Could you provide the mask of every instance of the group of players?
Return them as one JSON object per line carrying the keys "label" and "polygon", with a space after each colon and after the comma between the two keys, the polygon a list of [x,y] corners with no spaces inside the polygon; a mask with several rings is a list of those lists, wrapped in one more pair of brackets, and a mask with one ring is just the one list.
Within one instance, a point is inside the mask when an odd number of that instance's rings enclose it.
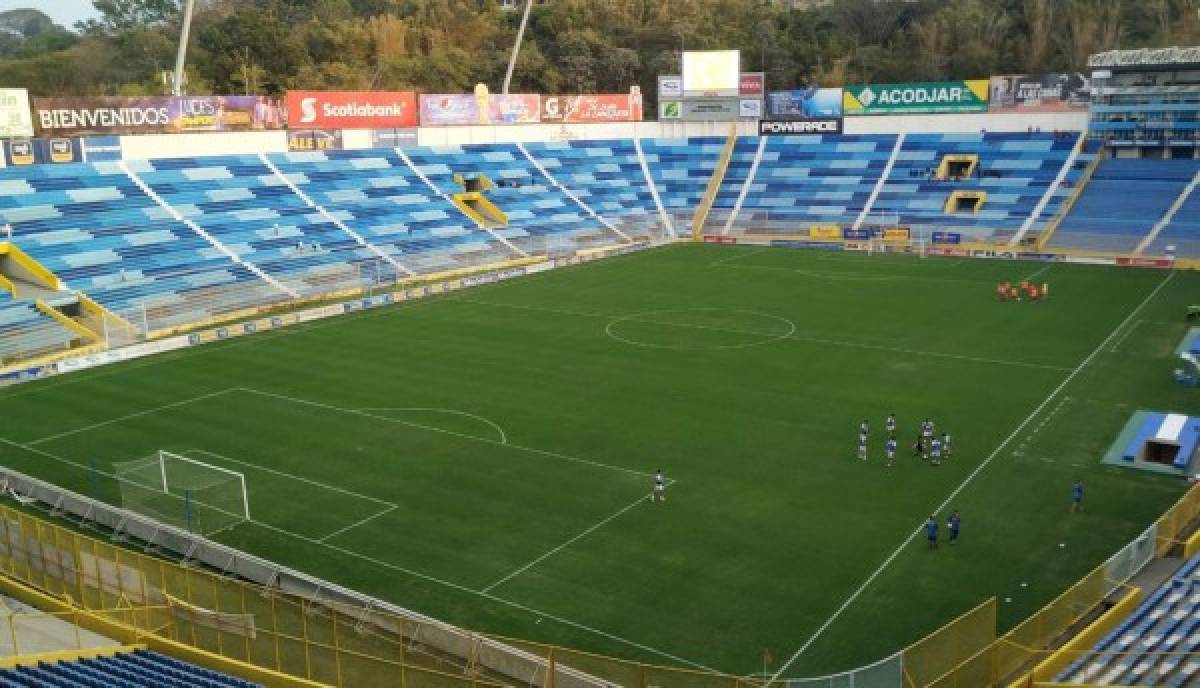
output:
{"label": "group of players", "polygon": [[[935,434],[935,424],[929,417],[921,421],[919,435],[913,445],[913,455],[928,461],[933,465],[939,465],[944,457],[948,458],[952,452],[952,441],[949,433],[943,432],[940,438]],[[885,444],[885,450],[888,468],[893,465],[897,449],[897,424],[895,414],[890,412],[885,421],[885,426],[888,438]],[[858,448],[858,458],[864,462],[868,459],[869,422],[864,419],[859,427]]]}
{"label": "group of players", "polygon": [[1002,302],[1011,301],[1020,302],[1026,297],[1032,302],[1047,299],[1049,294],[1049,284],[1044,282],[1041,286],[1027,280],[1022,280],[1015,285],[1006,280],[998,284],[996,288],[998,299]]}

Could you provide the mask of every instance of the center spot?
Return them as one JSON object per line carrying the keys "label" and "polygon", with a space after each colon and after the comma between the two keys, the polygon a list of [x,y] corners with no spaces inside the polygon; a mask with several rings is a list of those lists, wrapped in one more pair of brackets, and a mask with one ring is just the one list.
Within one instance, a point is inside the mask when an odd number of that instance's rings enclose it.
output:
{"label": "center spot", "polygon": [[764,344],[788,337],[796,331],[796,325],[786,318],[756,311],[718,308],[696,308],[649,311],[622,316],[609,321],[604,332],[613,339],[632,346],[680,350],[712,350],[744,348]]}

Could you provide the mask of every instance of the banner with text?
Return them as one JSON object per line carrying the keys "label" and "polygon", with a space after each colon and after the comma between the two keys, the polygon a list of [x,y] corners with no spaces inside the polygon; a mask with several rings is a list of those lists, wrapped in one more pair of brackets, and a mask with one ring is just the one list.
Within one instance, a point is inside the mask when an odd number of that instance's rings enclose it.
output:
{"label": "banner with text", "polygon": [[541,100],[541,111],[540,118],[543,123],[582,123],[605,122],[627,122],[642,121],[643,117],[641,96],[630,94],[598,94],[593,95],[543,96]]}
{"label": "banner with text", "polygon": [[34,133],[27,90],[20,88],[0,88],[0,138],[25,137],[32,137]]}
{"label": "banner with text", "polygon": [[285,128],[287,122],[285,109],[279,99],[265,96],[152,96],[148,97],[75,97],[33,98],[32,105],[35,126],[42,135],[133,134],[171,133],[213,131],[243,131]]}
{"label": "banner with text", "polygon": [[74,138],[16,138],[4,142],[3,150],[6,166],[21,166],[39,164],[82,162],[80,139]]}
{"label": "banner with text", "polygon": [[417,101],[415,92],[351,92],[321,91],[290,91],[287,95],[287,109],[290,126],[318,129],[339,128],[359,129],[388,128],[409,128],[417,126]]}
{"label": "banner with text", "polygon": [[1051,73],[1038,75],[1007,75],[991,77],[989,112],[1026,112],[1037,113],[1085,110],[1089,107],[1091,92],[1090,80],[1081,73]]}
{"label": "banner with text", "polygon": [[989,80],[980,80],[849,86],[843,90],[843,111],[846,116],[889,114],[916,114],[965,113],[986,112],[988,108]]}
{"label": "banner with text", "polygon": [[771,92],[767,94],[767,113],[770,118],[775,120],[826,118],[841,117],[843,103],[842,88],[812,88],[799,90]]}
{"label": "banner with text", "polygon": [[493,125],[539,123],[541,110],[541,97],[535,94],[432,94],[420,96],[420,122],[422,126]]}
{"label": "banner with text", "polygon": [[828,118],[817,118],[778,120],[760,120],[759,125],[759,136],[782,135],[803,135],[822,134],[839,135],[843,133],[843,119],[839,117],[832,117]]}
{"label": "banner with text", "polygon": [[342,131],[338,129],[324,129],[302,130],[292,129],[287,132],[288,150],[309,152],[318,151],[339,150],[343,148]]}

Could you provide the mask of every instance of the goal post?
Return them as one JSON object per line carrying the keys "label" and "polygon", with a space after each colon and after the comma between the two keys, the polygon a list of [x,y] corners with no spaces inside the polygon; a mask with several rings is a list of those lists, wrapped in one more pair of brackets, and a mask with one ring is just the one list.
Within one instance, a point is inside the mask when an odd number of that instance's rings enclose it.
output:
{"label": "goal post", "polygon": [[901,240],[889,240],[877,238],[872,238],[868,244],[868,251],[869,255],[884,254],[902,254],[915,255],[921,258],[928,257],[928,244],[925,238],[912,238]]}
{"label": "goal post", "polygon": [[161,450],[150,456],[115,464],[114,471],[120,490],[122,507],[193,533],[209,535],[250,520],[249,500],[244,474],[179,454]]}

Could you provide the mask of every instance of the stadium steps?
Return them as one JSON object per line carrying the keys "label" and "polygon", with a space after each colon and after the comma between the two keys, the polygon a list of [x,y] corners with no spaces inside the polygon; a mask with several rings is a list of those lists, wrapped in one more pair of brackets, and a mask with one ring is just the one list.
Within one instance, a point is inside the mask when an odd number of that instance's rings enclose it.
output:
{"label": "stadium steps", "polygon": [[1018,246],[1043,215],[1053,199],[1059,192],[1084,148],[1084,142],[1086,138],[1086,132],[1080,132],[1076,143],[1069,156],[1064,162],[1053,182],[1021,227],[1013,236],[1009,242],[1009,246]]}
{"label": "stadium steps", "polygon": [[[728,234],[735,224],[755,180],[762,161],[767,142],[770,137],[746,137],[738,143],[746,142],[750,144],[749,149],[753,150],[753,154],[747,154],[749,158],[749,166],[745,170],[744,174],[738,172],[744,167],[738,159],[738,150],[735,151],[729,167],[726,173],[724,182],[736,184],[737,192],[732,208],[725,215],[724,221],[720,223],[719,234]],[[715,214],[710,211],[710,221],[713,217],[720,218],[720,213]],[[718,191],[718,198],[722,195]]]}
{"label": "stadium steps", "polygon": [[698,205],[697,206],[691,222],[691,237],[695,240],[699,240],[703,234],[703,230],[727,171],[738,140],[736,125],[731,125],[729,134],[724,145]]}
{"label": "stadium steps", "polygon": [[1200,255],[1200,198],[1194,193],[1200,184],[1200,164],[1198,164],[1196,173],[1190,182],[1164,216],[1138,246],[1134,253],[1142,254],[1155,247],[1150,253],[1157,255],[1164,255],[1166,246],[1172,242],[1189,242],[1184,248],[1184,252],[1189,255]]}
{"label": "stadium steps", "polygon": [[616,234],[619,240],[627,243],[632,242],[632,238],[619,229],[616,225],[599,213],[585,202],[581,197],[565,186],[540,162],[531,154],[524,144],[519,142],[515,145],[529,161],[539,172],[543,176],[550,181],[552,185],[577,204],[584,212]]}
{"label": "stadium steps", "polygon": [[886,182],[890,178],[900,152],[904,148],[905,134],[900,132],[897,137],[891,154],[888,158],[881,174],[851,228],[856,231],[860,229],[867,219],[879,196]]}

